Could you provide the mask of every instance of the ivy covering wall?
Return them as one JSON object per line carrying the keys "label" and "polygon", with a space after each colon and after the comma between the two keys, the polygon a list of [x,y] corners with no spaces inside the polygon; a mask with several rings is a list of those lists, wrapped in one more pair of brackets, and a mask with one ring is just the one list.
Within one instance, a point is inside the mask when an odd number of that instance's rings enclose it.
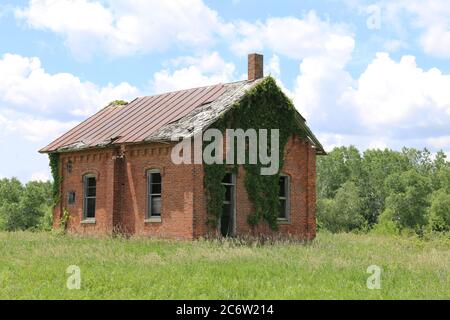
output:
{"label": "ivy covering wall", "polygon": [[60,157],[58,153],[49,153],[49,163],[53,180],[54,181],[53,186],[52,192],[53,198],[53,206],[56,206],[60,199],[60,186],[62,181],[62,177],[60,175]]}
{"label": "ivy covering wall", "polygon": [[[243,166],[246,172],[245,177],[245,185],[248,196],[253,205],[253,210],[248,219],[249,225],[256,226],[264,219],[273,230],[278,228],[277,220],[279,209],[279,174],[284,162],[284,149],[289,137],[295,134],[305,138],[305,134],[300,128],[297,121],[297,113],[292,102],[281,90],[272,77],[267,77],[246,93],[244,97],[210,127],[218,129],[223,132],[228,128],[247,130],[251,128],[256,130],[263,129],[279,129],[279,156],[280,164],[278,173],[274,175],[261,175],[260,170],[263,166],[258,159],[257,164],[248,164],[247,160]],[[208,224],[213,227],[217,227],[222,213],[222,205],[225,195],[225,188],[221,183],[227,171],[226,164],[204,165],[204,183],[207,202]],[[270,144],[270,130],[267,137]],[[237,170],[237,165],[234,165],[234,170]]]}

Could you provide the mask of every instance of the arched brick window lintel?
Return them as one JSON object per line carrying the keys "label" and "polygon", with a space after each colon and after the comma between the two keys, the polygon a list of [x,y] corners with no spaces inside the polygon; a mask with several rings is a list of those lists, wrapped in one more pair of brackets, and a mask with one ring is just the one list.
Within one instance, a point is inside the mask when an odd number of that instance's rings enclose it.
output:
{"label": "arched brick window lintel", "polygon": [[144,169],[142,173],[143,177],[145,177],[146,178],[149,171],[153,170],[157,170],[160,172],[161,176],[164,176],[165,174],[165,167],[160,165],[161,164],[153,163],[147,163],[144,167]]}
{"label": "arched brick window lintel", "polygon": [[100,179],[100,172],[96,169],[89,169],[84,171],[83,170],[81,177],[81,182],[84,182],[84,177],[90,175],[90,176],[94,176],[96,179],[96,181],[99,181]]}

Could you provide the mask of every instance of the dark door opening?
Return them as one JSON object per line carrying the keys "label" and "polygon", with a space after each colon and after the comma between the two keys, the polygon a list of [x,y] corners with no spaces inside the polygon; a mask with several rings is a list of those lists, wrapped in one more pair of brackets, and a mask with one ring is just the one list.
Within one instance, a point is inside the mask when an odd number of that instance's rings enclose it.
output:
{"label": "dark door opening", "polygon": [[222,236],[226,237],[227,236],[234,236],[235,222],[235,175],[231,173],[227,173],[223,179],[222,183],[225,187],[225,198],[223,202],[222,210],[222,214],[220,222],[220,229]]}

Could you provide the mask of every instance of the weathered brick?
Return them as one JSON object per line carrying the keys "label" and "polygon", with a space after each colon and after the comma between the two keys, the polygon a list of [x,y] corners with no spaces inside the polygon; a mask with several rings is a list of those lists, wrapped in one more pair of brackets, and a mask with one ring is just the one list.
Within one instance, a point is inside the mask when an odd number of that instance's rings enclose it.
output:
{"label": "weathered brick", "polygon": [[[203,184],[203,165],[197,164],[174,165],[170,157],[172,144],[158,143],[129,145],[125,147],[63,153],[60,158],[63,181],[61,185],[61,201],[54,211],[54,227],[58,226],[64,207],[71,213],[67,231],[74,233],[89,234],[111,234],[115,232],[145,236],[180,239],[191,239],[205,236],[209,231],[206,222],[207,218],[205,194]],[[279,233],[303,239],[311,239],[315,237],[316,227],[315,217],[316,185],[315,151],[308,141],[293,136],[286,145],[284,165],[281,172],[290,176],[290,222],[279,226]],[[254,229],[248,225],[247,218],[253,207],[248,198],[244,183],[245,171],[241,166],[238,171],[236,186],[236,210],[237,214],[236,229],[237,235],[250,234],[273,234],[267,224],[263,223]],[[145,222],[147,206],[147,177],[145,172],[150,169],[160,169],[162,177],[162,215],[161,222]],[[88,173],[95,174],[97,178],[96,224],[83,224],[83,176]],[[67,194],[70,190],[76,192],[76,203],[69,206]],[[72,161],[72,171],[70,174],[66,167],[68,161]]]}

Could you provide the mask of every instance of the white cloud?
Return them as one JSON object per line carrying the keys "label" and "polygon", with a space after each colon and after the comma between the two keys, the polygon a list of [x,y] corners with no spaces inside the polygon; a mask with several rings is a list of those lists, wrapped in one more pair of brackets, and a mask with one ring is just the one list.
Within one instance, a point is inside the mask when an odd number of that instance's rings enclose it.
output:
{"label": "white cloud", "polygon": [[32,173],[31,178],[30,176],[30,181],[46,182],[51,180],[50,175],[51,174],[47,171],[40,171]]}
{"label": "white cloud", "polygon": [[274,54],[273,54],[268,63],[264,68],[266,74],[270,74],[275,77],[279,78],[281,74],[280,63],[280,59],[278,55]]}
{"label": "white cloud", "polygon": [[426,53],[430,55],[442,58],[450,58],[450,8],[448,0],[437,0],[419,1],[416,0],[412,1],[406,1],[402,2],[405,9],[415,15],[414,24],[419,27],[425,29],[420,37],[420,43]]}
{"label": "white cloud", "polygon": [[387,39],[389,40],[385,40],[382,45],[384,50],[390,52],[394,52],[399,50],[402,49],[408,48],[408,44],[404,41],[397,39]]}
{"label": "white cloud", "polygon": [[344,140],[346,144],[354,143],[360,146],[382,148],[387,146],[391,147],[411,144],[420,147],[430,146],[450,150],[448,135],[450,127],[450,76],[435,68],[424,70],[418,67],[414,56],[404,56],[398,61],[393,60],[387,53],[378,53],[362,74],[356,79],[339,66],[333,65],[329,60],[321,58],[305,58],[300,66],[300,73],[294,93],[294,101],[301,112],[306,115],[314,130],[328,133],[322,136],[325,145],[328,143],[333,146],[339,145]]}
{"label": "white cloud", "polygon": [[212,53],[196,57],[182,57],[175,60],[171,61],[171,65],[177,69],[173,72],[168,68],[159,71],[154,74],[152,82],[152,88],[154,92],[164,92],[215,84],[220,83],[229,82],[233,80],[235,75],[235,65],[224,61],[216,51]]}
{"label": "white cloud", "polygon": [[75,121],[61,121],[50,119],[42,119],[28,114],[18,113],[11,110],[0,110],[0,126],[4,128],[5,133],[12,133],[20,136],[31,142],[41,142],[51,140],[73,127],[79,122]]}
{"label": "white cloud", "polygon": [[325,149],[326,153],[332,150],[336,147],[343,146],[341,145],[346,145],[343,135],[334,133],[328,133],[322,132],[317,135],[317,137]]}
{"label": "white cloud", "polygon": [[387,148],[388,148],[388,146],[386,142],[383,138],[375,138],[374,140],[369,143],[369,148],[374,149],[378,149],[383,150]]}
{"label": "white cloud", "polygon": [[29,27],[39,29],[50,30],[63,36],[68,46],[77,58],[85,59],[96,53],[101,52],[111,56],[119,56],[163,50],[174,44],[190,47],[208,47],[213,43],[216,35],[225,36],[231,31],[231,26],[222,22],[216,12],[207,7],[201,0],[173,0],[169,1],[149,0],[107,0],[103,1],[83,0],[31,0],[26,7],[17,9],[15,13],[17,18],[25,20]]}
{"label": "white cloud", "polygon": [[[414,41],[417,39],[424,52],[432,56],[442,58],[450,58],[450,7],[447,0],[398,0],[394,1],[388,0],[380,0],[373,2],[380,8],[381,18],[381,28],[390,28],[402,39],[406,39],[411,32],[410,28],[413,27],[419,30],[419,36],[414,35]],[[383,47],[387,51],[396,51],[391,49],[404,48],[406,44],[402,44],[403,40],[392,42],[388,40]],[[359,9],[361,14],[361,8],[367,8],[367,1],[356,0],[352,1],[346,1],[350,7]]]}
{"label": "white cloud", "polygon": [[450,150],[450,135],[443,135],[445,136],[435,137],[434,137],[427,139],[427,143],[434,147],[434,148],[439,149]]}
{"label": "white cloud", "polygon": [[4,54],[0,61],[0,106],[3,110],[7,108],[26,113],[28,112],[47,117],[56,116],[68,116],[72,115],[83,116],[91,114],[110,101],[117,99],[129,99],[134,97],[138,94],[138,90],[129,84],[124,82],[116,86],[111,84],[101,87],[89,82],[84,82],[74,75],[67,73],[48,74],[42,67],[39,58],[30,58],[12,54]]}
{"label": "white cloud", "polygon": [[269,18],[264,22],[259,21],[254,24],[243,21],[237,23],[235,30],[237,34],[237,38],[232,45],[234,52],[240,55],[244,55],[249,52],[260,51],[266,48],[270,49],[275,52],[294,59],[302,59],[306,57],[321,56],[333,57],[337,64],[344,64],[349,59],[354,47],[354,38],[344,25],[332,24],[319,18],[314,11],[309,11],[302,20],[295,17]]}
{"label": "white cloud", "polygon": [[359,78],[356,88],[350,89],[344,93],[346,102],[351,103],[359,113],[361,119],[365,125],[375,130],[380,127],[386,127],[402,129],[414,129],[419,130],[448,127],[450,123],[450,79],[450,75],[445,75],[439,70],[435,68],[425,71],[418,67],[414,56],[403,56],[399,62],[394,61],[385,53],[379,53]]}
{"label": "white cloud", "polygon": [[296,84],[294,90],[294,102],[299,111],[309,120],[313,120],[317,123],[334,124],[339,126],[339,119],[344,116],[345,110],[337,106],[342,95],[347,89],[353,85],[354,81],[348,72],[344,70],[345,65],[337,64],[332,58],[324,57],[310,57],[304,59],[300,65],[300,73],[296,80]]}

